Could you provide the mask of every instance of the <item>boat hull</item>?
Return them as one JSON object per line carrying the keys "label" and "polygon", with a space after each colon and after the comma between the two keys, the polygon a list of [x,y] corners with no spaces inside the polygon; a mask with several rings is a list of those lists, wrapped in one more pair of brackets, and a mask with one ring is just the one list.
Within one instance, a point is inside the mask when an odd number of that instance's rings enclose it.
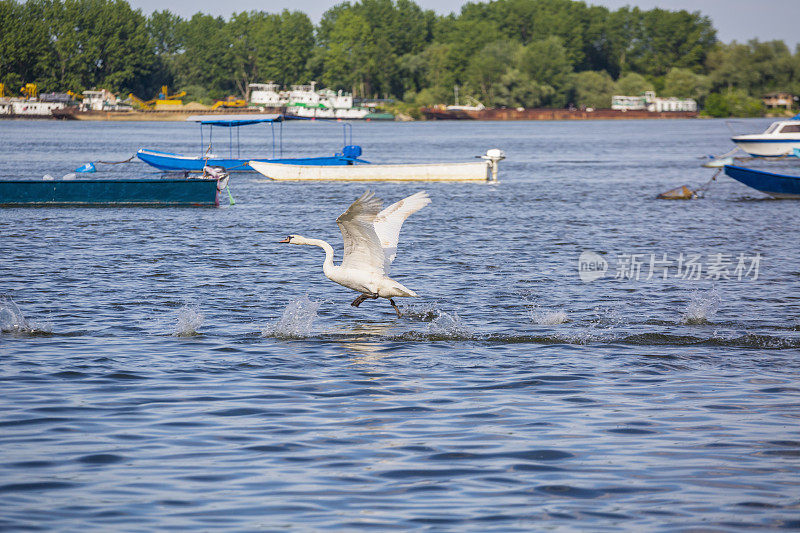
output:
{"label": "boat hull", "polygon": [[783,157],[788,155],[792,155],[795,149],[800,149],[800,139],[784,139],[780,140],[770,139],[758,139],[734,137],[732,140],[740,149],[752,156],[759,157]]}
{"label": "boat hull", "polygon": [[375,164],[342,166],[290,165],[271,162],[250,161],[250,166],[264,176],[277,181],[487,181],[491,176],[490,163],[486,161],[448,164],[403,164],[389,165]]}
{"label": "boat hull", "polygon": [[784,199],[800,199],[800,177],[779,174],[730,165],[725,165],[724,170],[726,175],[750,187],[774,197]]}
{"label": "boat hull", "polygon": [[311,164],[327,166],[346,165],[350,163],[351,159],[333,156],[313,158],[261,159],[241,159],[192,156],[146,149],[139,149],[136,156],[144,162],[162,171],[183,172],[201,172],[205,166],[215,166],[224,168],[229,172],[249,172],[254,171],[249,164],[250,161],[272,162],[278,162],[289,165],[296,164]]}
{"label": "boat hull", "polygon": [[16,180],[0,181],[0,205],[5,206],[204,206],[211,207],[219,205],[219,193],[216,179],[127,179],[123,180],[90,180],[48,181]]}

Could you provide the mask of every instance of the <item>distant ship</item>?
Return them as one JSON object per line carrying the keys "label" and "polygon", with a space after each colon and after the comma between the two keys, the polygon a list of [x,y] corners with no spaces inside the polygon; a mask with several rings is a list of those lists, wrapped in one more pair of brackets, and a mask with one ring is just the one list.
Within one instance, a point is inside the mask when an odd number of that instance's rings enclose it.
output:
{"label": "distant ship", "polygon": [[548,108],[505,108],[487,108],[476,100],[468,96],[473,105],[458,105],[458,93],[456,88],[455,95],[456,105],[441,105],[422,108],[422,112],[428,120],[581,120],[602,119],[697,118],[697,102],[691,99],[663,98],[656,97],[654,92],[649,91],[640,96],[612,96],[612,108],[596,109],[590,107]]}
{"label": "distant ship", "polygon": [[53,118],[53,112],[66,108],[71,101],[71,96],[66,93],[51,93],[39,94],[37,84],[28,83],[20,90],[24,97],[8,97],[4,96],[5,85],[0,84],[0,118]]}
{"label": "distant ship", "polygon": [[289,91],[282,91],[280,85],[271,82],[263,84],[259,83],[249,84],[250,91],[250,104],[270,108],[284,108],[286,116],[315,119],[378,120],[391,120],[395,117],[389,113],[379,113],[372,105],[360,106],[355,106],[352,94],[341,91],[335,92],[329,89],[323,89],[317,90],[315,81],[305,85],[292,85]]}

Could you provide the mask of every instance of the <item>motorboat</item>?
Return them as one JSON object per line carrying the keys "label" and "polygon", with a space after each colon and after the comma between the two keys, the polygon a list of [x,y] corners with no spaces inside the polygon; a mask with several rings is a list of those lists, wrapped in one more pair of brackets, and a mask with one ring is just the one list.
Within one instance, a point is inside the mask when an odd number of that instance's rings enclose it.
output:
{"label": "motorboat", "polygon": [[752,156],[759,157],[777,157],[794,156],[794,149],[800,149],[800,113],[791,119],[772,123],[763,133],[733,136],[731,140],[742,150]]}

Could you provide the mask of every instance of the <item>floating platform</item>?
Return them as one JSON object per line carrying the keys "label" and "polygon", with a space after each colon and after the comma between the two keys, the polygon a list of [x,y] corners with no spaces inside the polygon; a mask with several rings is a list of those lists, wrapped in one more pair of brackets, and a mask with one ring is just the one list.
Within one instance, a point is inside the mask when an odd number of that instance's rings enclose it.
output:
{"label": "floating platform", "polygon": [[0,206],[184,206],[211,207],[219,205],[219,188],[217,179],[194,178],[182,179],[132,179],[84,180],[0,180]]}

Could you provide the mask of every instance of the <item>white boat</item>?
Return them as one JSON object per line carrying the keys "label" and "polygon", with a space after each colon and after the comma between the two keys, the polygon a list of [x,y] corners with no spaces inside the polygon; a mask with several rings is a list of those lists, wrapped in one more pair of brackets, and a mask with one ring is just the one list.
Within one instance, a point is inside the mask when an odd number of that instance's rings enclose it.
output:
{"label": "white boat", "polygon": [[774,122],[765,132],[758,134],[738,135],[731,139],[738,147],[752,156],[763,157],[779,157],[792,155],[794,148],[800,148],[800,113],[790,120]]}
{"label": "white boat", "polygon": [[496,181],[498,174],[498,162],[505,158],[504,151],[497,149],[487,150],[486,155],[480,156],[481,161],[461,163],[384,164],[357,164],[334,167],[317,165],[295,165],[257,161],[249,161],[249,166],[266,177],[278,181],[460,181]]}

